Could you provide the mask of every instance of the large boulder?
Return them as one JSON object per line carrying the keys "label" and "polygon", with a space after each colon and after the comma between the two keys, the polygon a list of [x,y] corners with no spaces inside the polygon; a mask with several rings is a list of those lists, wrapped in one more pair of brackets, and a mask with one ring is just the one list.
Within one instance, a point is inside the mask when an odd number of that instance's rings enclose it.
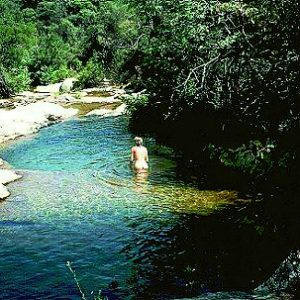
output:
{"label": "large boulder", "polygon": [[74,83],[78,80],[75,78],[68,78],[66,79],[62,82],[60,86],[59,91],[63,93],[69,93],[74,87]]}

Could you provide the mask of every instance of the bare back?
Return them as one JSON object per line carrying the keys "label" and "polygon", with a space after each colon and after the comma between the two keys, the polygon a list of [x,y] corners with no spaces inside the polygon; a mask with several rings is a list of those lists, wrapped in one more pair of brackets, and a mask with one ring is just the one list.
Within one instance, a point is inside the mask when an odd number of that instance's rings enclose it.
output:
{"label": "bare back", "polygon": [[147,165],[148,159],[148,152],[145,146],[134,146],[131,151],[131,160],[134,164],[134,167],[137,169],[147,169],[148,167],[148,163]]}
{"label": "bare back", "polygon": [[132,148],[132,152],[133,160],[136,161],[148,161],[148,153],[147,149],[143,146],[135,146]]}

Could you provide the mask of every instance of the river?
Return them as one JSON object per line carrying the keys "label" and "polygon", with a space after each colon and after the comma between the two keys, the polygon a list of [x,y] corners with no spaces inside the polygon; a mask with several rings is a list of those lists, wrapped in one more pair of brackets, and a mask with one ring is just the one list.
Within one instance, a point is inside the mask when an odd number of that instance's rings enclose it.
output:
{"label": "river", "polygon": [[[266,220],[252,210],[249,215],[249,205],[258,205],[260,199],[247,199],[236,191],[226,190],[199,190],[195,185],[179,180],[175,157],[171,150],[157,144],[153,138],[147,136],[144,141],[150,152],[150,174],[135,174],[129,167],[128,161],[134,135],[127,130],[128,121],[125,117],[107,118],[83,117],[44,128],[35,136],[14,142],[8,148],[1,150],[1,156],[23,175],[23,179],[10,185],[12,196],[0,204],[0,299],[81,299],[76,280],[86,299],[93,299],[100,292],[108,299],[171,299],[198,296],[202,299],[258,299],[278,299],[266,292],[254,293],[250,291],[267,279],[292,249],[279,239],[283,236],[273,232],[272,226],[265,226]],[[241,292],[210,294],[206,293],[232,290]],[[74,274],[69,270],[68,261]]]}

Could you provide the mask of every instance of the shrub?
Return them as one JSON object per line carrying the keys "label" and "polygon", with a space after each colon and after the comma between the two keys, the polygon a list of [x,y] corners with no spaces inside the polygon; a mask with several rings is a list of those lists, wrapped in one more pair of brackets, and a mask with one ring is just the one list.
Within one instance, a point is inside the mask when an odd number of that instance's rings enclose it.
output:
{"label": "shrub", "polygon": [[102,67],[100,63],[95,62],[95,58],[89,60],[87,64],[83,67],[79,74],[78,82],[81,87],[92,87],[99,86],[100,83],[104,78],[105,77],[103,68]]}

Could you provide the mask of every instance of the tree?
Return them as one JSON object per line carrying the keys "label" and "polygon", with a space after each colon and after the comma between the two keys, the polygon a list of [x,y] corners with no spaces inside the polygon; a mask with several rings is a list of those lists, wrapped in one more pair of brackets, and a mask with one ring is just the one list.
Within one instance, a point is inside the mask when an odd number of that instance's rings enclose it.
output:
{"label": "tree", "polygon": [[8,86],[7,85],[6,80],[5,82],[4,77],[1,73],[0,75],[0,98],[6,98],[10,97],[12,93],[11,92]]}
{"label": "tree", "polygon": [[[129,65],[136,66],[132,70],[131,76],[138,79],[136,85],[147,89],[150,95],[147,107],[143,106],[135,111],[132,119],[137,123],[140,117],[145,124],[145,115],[151,114],[149,128],[157,134],[168,139],[171,144],[183,150],[196,158],[213,148],[213,156],[223,163],[227,163],[224,157],[225,151],[256,151],[256,145],[262,145],[258,150],[262,157],[252,161],[262,165],[255,169],[261,174],[261,170],[269,171],[273,168],[279,168],[280,155],[284,152],[289,151],[287,145],[291,145],[292,141],[288,142],[279,156],[278,147],[282,139],[299,126],[300,117],[299,96],[299,52],[297,44],[299,40],[299,4],[295,1],[264,0],[244,1],[168,1],[155,0],[151,1],[130,1],[139,9],[141,22],[140,31],[142,37]],[[189,145],[190,139],[196,143],[191,152]],[[269,168],[265,164],[265,157],[271,158]],[[238,161],[233,158],[232,165],[240,168]],[[136,69],[141,72],[133,76]],[[263,149],[267,149],[268,153],[262,153]],[[249,157],[241,155],[236,157]]]}

